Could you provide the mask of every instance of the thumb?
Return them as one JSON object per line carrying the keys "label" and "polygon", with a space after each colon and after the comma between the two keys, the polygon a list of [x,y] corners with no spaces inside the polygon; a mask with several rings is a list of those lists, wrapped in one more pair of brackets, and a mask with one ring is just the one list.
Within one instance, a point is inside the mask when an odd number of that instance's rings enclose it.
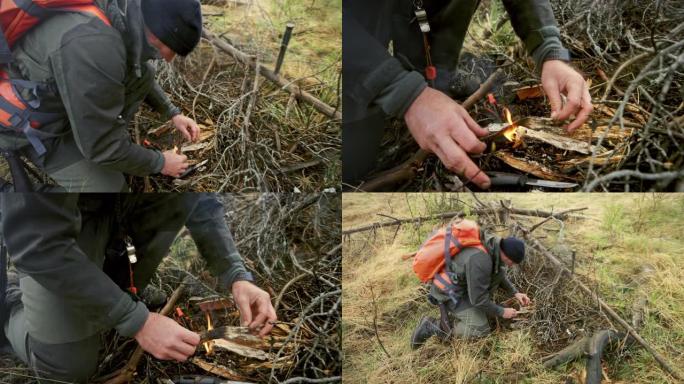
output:
{"label": "thumb", "polygon": [[561,97],[560,92],[559,85],[557,79],[552,78],[543,83],[543,88],[545,92],[548,97],[551,108],[551,118],[555,119],[561,109],[562,105]]}

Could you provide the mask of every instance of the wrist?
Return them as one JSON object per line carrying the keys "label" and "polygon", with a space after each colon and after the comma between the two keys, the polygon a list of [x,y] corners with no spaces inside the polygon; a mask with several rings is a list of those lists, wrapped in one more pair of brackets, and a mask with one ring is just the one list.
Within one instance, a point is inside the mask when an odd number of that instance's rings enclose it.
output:
{"label": "wrist", "polygon": [[176,117],[183,114],[180,108],[174,105],[169,111],[168,114],[169,119],[172,120]]}

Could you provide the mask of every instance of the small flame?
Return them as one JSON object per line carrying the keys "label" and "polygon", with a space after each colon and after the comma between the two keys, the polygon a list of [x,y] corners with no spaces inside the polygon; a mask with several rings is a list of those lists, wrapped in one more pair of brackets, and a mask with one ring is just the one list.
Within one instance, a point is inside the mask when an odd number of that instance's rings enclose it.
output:
{"label": "small flame", "polygon": [[517,126],[513,123],[510,111],[506,108],[504,108],[504,113],[507,121],[509,125],[504,131],[503,134],[509,141],[516,141],[516,136]]}
{"label": "small flame", "polygon": [[[213,341],[208,341],[203,344],[205,348],[207,355],[212,355],[213,353]],[[207,325],[207,330],[210,330],[214,329],[211,319],[210,315],[207,311],[206,313]]]}
{"label": "small flame", "polygon": [[176,146],[173,147],[173,152],[177,153],[175,154],[180,154],[179,148]]}

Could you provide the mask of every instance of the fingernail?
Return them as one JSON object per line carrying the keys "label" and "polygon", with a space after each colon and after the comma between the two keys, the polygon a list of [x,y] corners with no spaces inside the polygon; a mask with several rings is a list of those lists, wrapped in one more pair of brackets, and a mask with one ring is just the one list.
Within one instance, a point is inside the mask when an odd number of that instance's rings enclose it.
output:
{"label": "fingernail", "polygon": [[489,189],[491,185],[491,183],[489,182],[486,182],[482,183],[482,188],[485,189]]}
{"label": "fingernail", "polygon": [[551,118],[554,119],[556,119],[557,115],[557,112],[555,111],[554,110],[551,114]]}

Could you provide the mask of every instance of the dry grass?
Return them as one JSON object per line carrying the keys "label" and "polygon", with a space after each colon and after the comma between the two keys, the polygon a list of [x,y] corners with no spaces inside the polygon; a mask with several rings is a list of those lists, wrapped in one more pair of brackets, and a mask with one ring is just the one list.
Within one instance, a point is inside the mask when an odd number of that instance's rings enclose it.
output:
{"label": "dry grass", "polygon": [[[575,362],[557,371],[547,371],[541,366],[540,359],[571,340],[544,344],[535,332],[543,332],[549,327],[539,326],[496,332],[490,337],[470,343],[456,340],[443,344],[433,340],[418,351],[410,351],[408,340],[420,317],[427,314],[437,316],[436,308],[426,302],[425,294],[411,270],[410,261],[402,261],[400,256],[417,248],[437,222],[429,222],[418,226],[404,225],[396,235],[393,227],[353,235],[344,239],[343,262],[344,307],[343,316],[345,359],[343,369],[345,381],[377,383],[479,382],[483,383],[510,382],[558,383],[582,371],[583,363]],[[611,194],[480,194],[479,199],[485,201],[511,200],[514,207],[563,210],[568,208],[589,207],[584,220],[567,219],[562,228],[558,223],[548,222],[533,233],[548,247],[565,260],[573,250],[577,252],[576,273],[600,292],[601,296],[624,318],[631,320],[631,304],[638,295],[645,293],[649,299],[647,320],[641,334],[676,367],[684,366],[684,324],[676,320],[684,317],[683,261],[679,256],[684,248],[684,199],[681,195]],[[391,211],[398,217],[418,216],[445,210],[445,195],[417,196],[394,194],[351,194],[343,197],[343,226],[347,228],[387,220],[374,215]],[[610,379],[640,383],[664,383],[673,382],[644,350],[634,347],[627,354],[611,357],[603,364]],[[368,290],[370,285],[376,293],[379,336],[392,358],[387,358],[380,349],[374,335]],[[650,278],[635,284],[635,275],[645,265],[653,265],[654,273]],[[566,285],[561,292],[582,301],[583,295]],[[597,319],[584,319],[590,324],[607,324],[594,309]],[[475,204],[470,196],[449,195],[468,204]],[[516,280],[532,269],[531,265],[512,274]],[[529,227],[543,219],[532,218],[524,223]],[[542,304],[553,307],[553,300]],[[558,297],[558,305],[565,300]]]}

